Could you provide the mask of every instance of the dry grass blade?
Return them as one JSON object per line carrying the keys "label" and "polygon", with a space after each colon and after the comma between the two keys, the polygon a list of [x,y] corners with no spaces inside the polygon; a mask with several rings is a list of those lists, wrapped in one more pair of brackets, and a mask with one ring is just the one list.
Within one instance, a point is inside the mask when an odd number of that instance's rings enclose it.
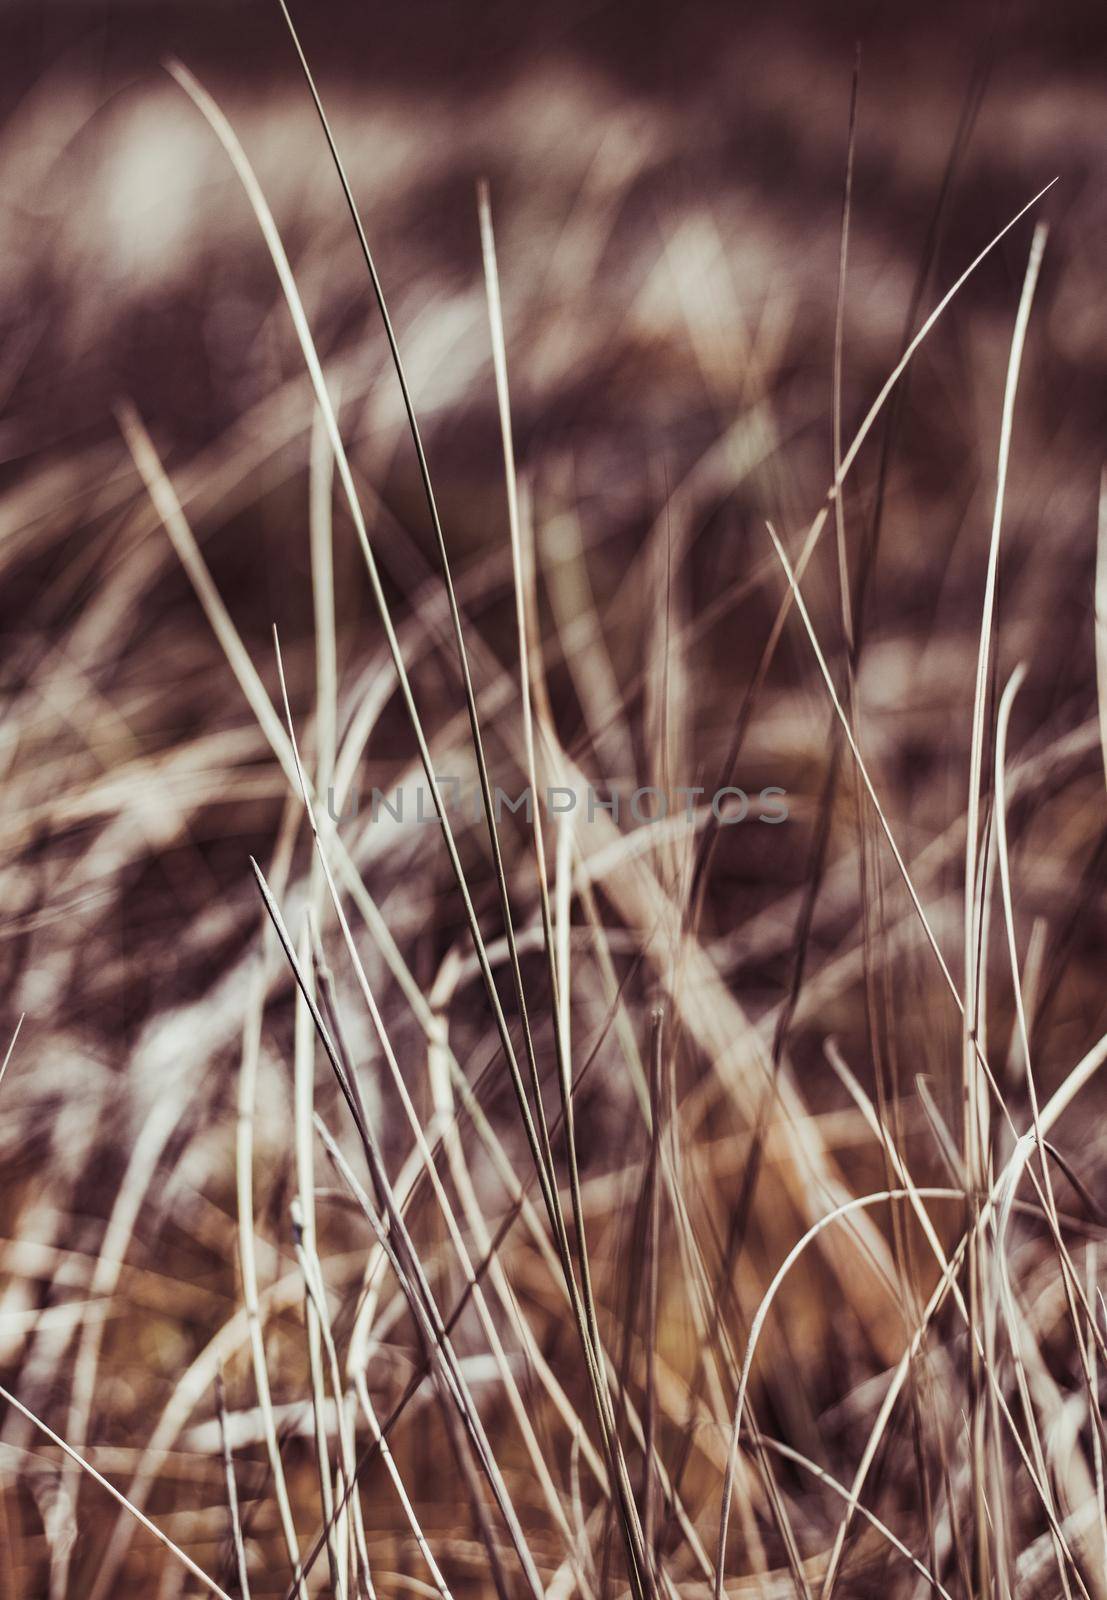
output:
{"label": "dry grass blade", "polygon": [[75,1467],[86,1474],[115,1500],[127,1514],[155,1538],[206,1591],[221,1600],[231,1600],[225,1591],[139,1509],[131,1504],[124,1495],[64,1440],[8,1390],[0,1385],[0,1398],[17,1411],[51,1442],[59,1448]]}
{"label": "dry grass blade", "polygon": [[725,1557],[742,1416],[746,1406],[749,1379],[761,1332],[776,1295],[792,1267],[824,1229],[863,1210],[915,1195],[924,1198],[961,1200],[961,1191],[947,1188],[906,1189],[883,1190],[848,1200],[818,1220],[796,1243],[778,1269],[759,1304],[751,1326],[742,1368],[730,1431],[726,1470],[723,1486],[716,1554],[714,1589],[715,1600],[721,1600],[724,1592]]}
{"label": "dry grass blade", "polygon": [[219,1423],[223,1464],[232,1537],[235,1553],[239,1589],[242,1600],[250,1600],[250,1588],[247,1556],[241,1521],[233,1452],[228,1429],[223,1374],[219,1372],[216,1383],[216,1406]]}
{"label": "dry grass blade", "polygon": [[936,938],[874,787],[847,716],[839,699],[834,682],[799,588],[798,578],[771,523],[766,526],[783,569],[798,611],[812,645],[822,677],[882,830],[943,977],[959,1010],[963,1011],[964,1004]]}
{"label": "dry grass blade", "polygon": [[[984,894],[977,898],[984,871],[979,835],[981,773],[984,761],[985,712],[1000,542],[1015,400],[1026,331],[1046,237],[1043,225],[1035,230],[1012,340],[1003,404],[996,489],[977,662],[972,725],[966,835],[964,950],[963,1074],[965,1111],[962,1147],[971,1196],[975,1196],[986,1179],[988,1134],[988,1096],[976,1063],[981,1038],[982,972],[978,965],[978,952],[984,942],[983,922],[987,904]],[[979,1396],[982,1387],[974,1343],[972,1350],[974,1395],[970,1422],[974,1433],[973,1485],[977,1517],[978,1580],[985,1585],[991,1583],[985,1511],[984,1413]],[[970,1306],[974,1326],[982,1314],[981,1274],[976,1231],[971,1232],[969,1250]],[[995,1543],[1002,1559],[1002,1539]]]}
{"label": "dry grass blade", "polygon": [[[521,525],[513,446],[505,344],[490,199],[486,183],[478,191],[482,248],[508,500],[527,782],[532,802],[530,810],[543,939],[554,1015],[560,1013],[559,979],[552,921],[535,748],[531,687],[531,657],[527,633],[527,586],[524,579]],[[580,1280],[579,1294],[573,1274],[566,1261],[566,1277],[575,1306],[579,1297],[585,1319],[581,1335],[590,1369],[596,1375],[593,1384],[597,1416],[616,1485],[632,1583],[636,1591],[649,1590],[647,1545],[615,1421],[595,1303],[582,1203],[572,1091],[572,1063],[567,1053],[564,1027],[554,1025],[554,1036]],[[530,1041],[510,913],[504,897],[505,926],[533,1073],[536,1104],[543,1125],[541,1087]],[[553,1186],[553,1158],[547,1132],[544,1136]]]}
{"label": "dry grass blade", "polygon": [[20,1015],[0,1067],[0,1084],[2,1084],[15,1048],[25,1017],[25,1013]]}
{"label": "dry grass blade", "polygon": [[[514,1084],[525,1129],[551,1224],[565,1251],[564,1227],[550,1178],[549,1162],[519,1069],[457,849],[368,535],[360,502],[299,292],[271,213],[253,171],[227,119],[191,73],[176,61],[168,68],[211,125],[238,172],[264,236],[279,277],[327,432],[363,557],[413,733],[482,972],[486,992]],[[482,791],[496,869],[497,885],[509,940],[514,944],[505,883],[493,821],[495,810],[481,750],[475,703],[454,591],[446,567],[448,600],[465,684],[467,708],[481,775]],[[517,994],[521,999],[521,979],[516,956],[513,963]],[[532,1078],[538,1076],[531,1045],[527,1052]]]}
{"label": "dry grass blade", "polygon": [[[851,87],[847,142],[847,159],[842,211],[841,237],[835,319],[832,421],[835,484],[839,483],[842,469],[842,396],[846,282],[848,258],[849,228],[854,173],[857,109],[860,74],[860,46],[858,44]],[[846,537],[844,495],[840,490],[835,496],[835,511],[840,599],[844,637],[847,647],[852,650],[854,638],[849,568]]]}
{"label": "dry grass blade", "polygon": [[119,425],[137,469],[231,667],[262,730],[291,785],[296,780],[288,740],[266,692],[211,577],[179,501],[157,455],[152,442],[133,405],[121,404],[118,410]]}
{"label": "dry grass blade", "polygon": [[1098,711],[1100,739],[1105,774],[1107,778],[1107,468],[1101,473],[1098,509],[1095,589],[1095,649]]}

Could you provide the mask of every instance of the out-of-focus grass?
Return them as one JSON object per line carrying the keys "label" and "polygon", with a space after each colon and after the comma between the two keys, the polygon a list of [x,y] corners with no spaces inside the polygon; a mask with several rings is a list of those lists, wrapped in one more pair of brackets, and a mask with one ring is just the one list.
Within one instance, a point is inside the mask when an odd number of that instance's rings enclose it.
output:
{"label": "out-of-focus grass", "polygon": [[[412,819],[417,753],[331,449],[260,231],[224,152],[170,77],[105,84],[70,57],[33,85],[4,125],[5,289],[2,519],[4,951],[11,1026],[26,1014],[0,1094],[1,1381],[231,1594],[239,1578],[215,1393],[220,1370],[250,1592],[284,1595],[376,1430],[405,1402],[305,1581],[310,1592],[375,1592],[526,1593],[526,1562],[550,1595],[710,1593],[736,1396],[751,1361],[721,1586],[734,1594],[840,1594],[1104,1594],[1098,1271],[1105,1167],[1096,1141],[1104,795],[1093,608],[1101,437],[1102,94],[1078,60],[999,47],[980,104],[972,62],[941,72],[940,29],[898,63],[882,36],[862,67],[843,318],[843,426],[847,445],[911,335],[977,253],[1055,173],[1062,182],[987,256],[926,338],[856,458],[841,503],[858,647],[844,643],[832,516],[801,581],[812,627],[935,941],[963,990],[966,839],[973,703],[1006,370],[1034,220],[1051,222],[1019,376],[982,719],[980,1032],[969,1041],[835,717],[765,522],[795,562],[832,479],[833,346],[851,53],[825,53],[814,19],[797,32],[703,15],[703,73],[662,96],[567,48],[487,75],[321,85],[381,269],[429,455],[491,778],[514,796],[528,779],[517,626],[524,615],[538,784],[618,789],[623,814],[543,818],[555,997],[530,831],[507,813],[498,836],[554,1161],[552,1229],[439,829]],[[309,98],[289,75],[231,86],[212,81],[273,210],[317,347],[435,770],[476,788],[473,747],[444,584],[387,348]],[[193,1594],[197,1580],[13,1406],[0,1424],[0,1595]],[[458,852],[521,1071],[527,1060],[486,828],[454,807]],[[709,808],[648,828],[627,816],[634,788],[713,788],[786,789],[789,821],[714,829]],[[514,567],[473,179],[490,177],[519,493]],[[995,811],[995,723],[1016,662],[1027,664],[1006,740],[1006,857],[1033,1083],[1056,1157],[1027,1149],[1035,1111],[1015,1009]],[[360,1084],[360,1134],[249,869],[257,858],[338,1061]],[[588,1322],[557,1063],[574,1075],[572,1144],[596,1312]],[[880,1409],[941,1276],[939,1252],[958,1264],[886,1420]],[[964,1083],[991,1071],[985,1148],[965,1152]],[[278,681],[274,625],[323,852],[314,852]],[[401,786],[406,818],[372,817],[368,794]],[[360,791],[359,816],[330,826],[324,796]],[[774,1274],[811,1227],[813,1236],[760,1316]],[[388,1261],[356,1190],[391,1220]],[[462,1304],[443,1358],[432,1328]],[[856,1516],[841,1498],[866,1462]]]}

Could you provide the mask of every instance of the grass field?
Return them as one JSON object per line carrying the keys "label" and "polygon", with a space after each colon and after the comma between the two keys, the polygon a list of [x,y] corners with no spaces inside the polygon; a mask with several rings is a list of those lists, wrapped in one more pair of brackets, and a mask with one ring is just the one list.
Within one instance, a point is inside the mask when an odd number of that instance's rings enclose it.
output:
{"label": "grass field", "polygon": [[850,13],[835,31],[817,6],[480,14],[417,4],[387,24],[339,5],[298,16],[309,79],[279,5],[250,7],[252,58],[217,8],[11,11],[3,114],[0,523],[5,1031],[0,1116],[0,1600],[220,1595],[618,1600],[1107,1598],[1104,1447],[1107,950],[1107,495],[1103,475],[1104,30],[1091,9]]}

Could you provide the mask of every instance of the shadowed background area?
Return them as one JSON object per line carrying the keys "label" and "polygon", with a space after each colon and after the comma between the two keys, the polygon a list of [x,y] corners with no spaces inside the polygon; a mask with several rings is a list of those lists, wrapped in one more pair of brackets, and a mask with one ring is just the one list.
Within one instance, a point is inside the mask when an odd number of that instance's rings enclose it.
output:
{"label": "shadowed background area", "polygon": [[[431,1356],[402,1282],[362,1211],[367,1154],[249,868],[257,858],[360,1093],[383,1165],[444,1318],[485,1256],[483,1290],[458,1313],[453,1348],[548,1595],[710,1594],[732,1415],[761,1297],[804,1231],[849,1198],[923,1183],[950,1195],[867,1205],[805,1247],[768,1317],[750,1380],[724,1570],[726,1595],[1106,1594],[1095,1287],[1107,1192],[1093,1051],[1103,1034],[1105,662],[1094,606],[1107,368],[1107,91],[1103,8],[963,5],[306,6],[296,19],[375,255],[427,449],[492,780],[513,797],[528,783],[517,627],[525,614],[539,781],[579,795],[572,815],[544,817],[557,994],[525,815],[503,811],[498,835],[562,1207],[576,1165],[615,1421],[651,1559],[635,1579],[567,1290],[442,834],[416,817],[417,749],[346,496],[264,234],[227,151],[166,64],[180,61],[217,102],[258,177],[301,295],[437,774],[458,778],[457,847],[515,1050],[526,1054],[449,604],[399,387],[354,230],[278,4],[49,2],[0,14],[0,878],[7,1038],[25,1016],[0,1092],[0,1380],[232,1594],[283,1595],[342,1490],[343,1474]],[[305,1583],[313,1593],[475,1593],[529,1592],[494,1491],[469,1459],[439,1382],[416,1387]],[[12,1405],[0,1412],[0,1598],[198,1594],[197,1580]],[[979,1224],[965,1318],[947,1295],[886,1421],[877,1414],[940,1271],[1035,1115],[1027,1061],[1043,1107],[1083,1060],[1080,1101],[1049,1130],[1058,1154]],[[974,701],[1009,356],[1036,223],[1048,226],[1020,370],[981,706],[976,983],[964,889]],[[477,198],[490,185],[520,504],[515,571]],[[766,523],[794,562],[824,512],[802,579],[809,619],[927,921],[912,902],[845,739]],[[1055,178],[952,298],[870,426],[835,507],[826,497],[840,460],[913,335],[977,255]],[[962,1017],[928,939],[962,992],[979,987],[977,1047],[991,1070],[973,1146]],[[347,931],[315,853],[282,709],[275,627],[298,741]],[[1000,695],[1024,662],[1006,745],[1006,845],[996,839],[995,732]],[[746,821],[721,827],[710,797],[725,785],[755,799]],[[629,802],[643,789],[696,794],[650,823]],[[578,1076],[572,1142],[560,1131],[559,1056]],[[876,1421],[860,1515],[841,1519]],[[757,795],[785,790],[787,822],[758,821]],[[1016,1017],[1001,857],[1027,1030]],[[233,1452],[240,1517],[228,1505],[221,1437]]]}

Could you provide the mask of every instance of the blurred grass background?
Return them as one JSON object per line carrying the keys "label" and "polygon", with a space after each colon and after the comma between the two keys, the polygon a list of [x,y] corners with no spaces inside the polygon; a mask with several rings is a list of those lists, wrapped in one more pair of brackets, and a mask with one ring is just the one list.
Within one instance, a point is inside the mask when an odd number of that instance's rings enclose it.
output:
{"label": "blurred grass background", "polygon": [[[177,55],[219,100],[258,173],[304,298],[440,772],[472,773],[468,734],[434,548],[394,375],[335,175],[276,5],[50,3],[0,15],[0,396],[4,973],[10,1026],[27,1014],[0,1097],[3,1381],[125,1491],[156,1434],[148,1512],[233,1593],[234,1569],[213,1404],[214,1367],[224,1361],[254,1594],[283,1594],[289,1582],[242,1312],[235,1146],[243,1051],[264,986],[252,1181],[268,1362],[292,1501],[306,1551],[320,1519],[302,1290],[290,1223],[296,1001],[290,972],[264,944],[250,853],[281,880],[291,929],[318,893],[302,809],[244,698],[121,435],[116,408],[132,402],[153,440],[229,615],[279,713],[275,624],[302,746],[319,761],[318,600],[309,533],[330,500],[309,382],[262,237],[224,152],[161,62]],[[596,784],[715,783],[786,589],[764,522],[794,555],[832,480],[835,319],[852,70],[861,58],[843,323],[842,417],[847,443],[921,318],[1014,213],[1056,176],[1034,216],[1051,226],[1023,360],[999,576],[992,706],[1017,661],[1029,664],[1010,734],[1009,837],[1033,1060],[1043,1099],[1104,1032],[1105,824],[1095,656],[1096,530],[1104,419],[1104,20],[1095,6],[405,6],[390,14],[327,1],[297,19],[367,224],[425,433],[497,781],[521,786],[512,571],[474,184],[488,178],[496,229],[516,453],[535,529],[535,621],[558,745]],[[632,832],[583,831],[570,912],[579,1148],[605,1337],[617,1365],[642,1254],[634,1216],[651,1148],[627,1053],[648,1057],[651,1006],[666,997],[674,1152],[683,1152],[687,1207],[739,1362],[761,1293],[808,1223],[842,1197],[885,1187],[885,1157],[824,1054],[830,1036],[870,1094],[885,1094],[917,1182],[948,1183],[934,1117],[961,1133],[960,1021],[879,840],[863,894],[854,783],[802,625],[791,616],[748,719],[735,782],[788,790],[788,824],[720,829],[698,921],[688,924],[694,842],[681,836],[642,851]],[[985,260],[926,340],[856,463],[843,499],[852,573],[867,571],[852,706],[869,767],[950,965],[959,974],[972,694],[1008,351],[1033,225],[1027,218]],[[864,1252],[845,1229],[803,1261],[771,1322],[772,1353],[756,1368],[759,1426],[848,1483],[904,1335],[908,1290],[889,1294],[870,1252],[900,1247],[882,1210]],[[342,834],[351,861],[520,1175],[528,1161],[436,830],[375,824],[364,814]],[[112,1505],[10,1410],[0,1426],[1,1594],[191,1594],[188,1577],[141,1531],[123,1548]],[[470,1313],[457,1340],[545,1583],[622,1593],[621,1558],[566,1426],[509,1321],[503,1335],[571,1526],[579,1509],[596,1565],[567,1550]],[[967,1343],[950,1311],[933,1336],[931,1418],[900,1402],[866,1502],[959,1593],[974,1593],[958,1545]],[[414,755],[345,506],[332,509],[338,729],[364,794],[409,775]],[[711,1383],[686,1281],[674,1268],[661,1296],[661,1453],[712,1556],[735,1374]],[[1010,1247],[1061,1498],[1078,1514],[1077,1457],[1094,1479],[1093,1433],[1046,1226],[1020,1214]],[[455,1593],[489,1592],[489,1576],[437,1410],[424,1391],[395,1430],[393,1453]],[[548,1263],[521,1225],[503,1243],[504,1269],[545,1364],[584,1418],[582,1359]],[[433,1125],[426,1027],[362,904],[354,933],[419,1115]],[[390,1169],[399,1175],[412,1147],[328,906],[320,931]],[[1088,1193],[1056,1179],[1081,1272],[1093,1272],[1104,1169],[1095,1086],[1055,1137]],[[371,1237],[355,1208],[329,1191],[318,1200],[319,1251],[346,1361]],[[798,1592],[772,1508],[753,1488],[732,1533],[728,1594]],[[508,819],[504,846],[540,1052],[552,1074],[553,1024],[526,833]],[[998,900],[988,944],[988,1049],[1015,1126],[1029,1117]],[[379,1594],[428,1582],[379,1461],[361,1498]],[[363,1370],[382,1418],[411,1375],[419,1341],[387,1279]],[[1006,1528],[1014,1593],[1062,1594],[1039,1504],[1014,1481]],[[842,1507],[808,1471],[779,1462],[780,1484],[814,1588]],[[864,1526],[852,1541],[840,1594],[928,1592],[904,1558]],[[803,582],[814,625],[842,683],[845,657],[831,528]],[[464,1283],[425,1184],[411,1202],[411,1230],[450,1305]],[[459,839],[482,927],[501,938],[485,835],[468,825]],[[466,1157],[491,1229],[512,1199],[469,1130]],[[660,1542],[680,1593],[708,1580],[672,1514]],[[320,1053],[316,1106],[356,1161],[358,1149]],[[753,1067],[775,1044],[792,1100],[764,1101]],[[935,1270],[905,1214],[909,1276],[932,1288]],[[878,880],[882,895],[867,999],[862,925]],[[627,1392],[645,1392],[644,1349],[629,1341]],[[959,1209],[934,1202],[946,1244],[959,1237]],[[1102,1556],[1080,1553],[1085,1584],[1102,1594]],[[996,1164],[1013,1142],[997,1118]]]}

